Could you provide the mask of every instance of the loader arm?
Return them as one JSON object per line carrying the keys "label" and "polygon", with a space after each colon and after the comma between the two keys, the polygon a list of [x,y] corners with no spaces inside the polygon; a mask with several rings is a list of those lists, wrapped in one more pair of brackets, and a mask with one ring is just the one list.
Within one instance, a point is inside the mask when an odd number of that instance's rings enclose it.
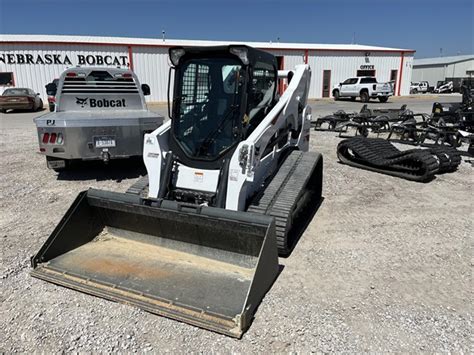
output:
{"label": "loader arm", "polygon": [[285,150],[293,146],[303,151],[307,151],[309,147],[309,142],[311,115],[311,108],[307,105],[307,101],[311,72],[308,65],[298,65],[286,90],[273,108],[248,138],[239,144],[231,160],[229,170],[231,175],[228,182],[226,208],[233,210],[243,210],[245,206],[247,197],[252,194],[265,179],[275,170],[278,156]]}

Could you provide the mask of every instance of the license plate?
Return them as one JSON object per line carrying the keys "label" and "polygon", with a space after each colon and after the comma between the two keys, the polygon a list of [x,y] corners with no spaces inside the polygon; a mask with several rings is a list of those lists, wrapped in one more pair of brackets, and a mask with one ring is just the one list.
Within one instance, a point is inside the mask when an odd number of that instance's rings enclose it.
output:
{"label": "license plate", "polygon": [[116,142],[114,137],[100,137],[95,139],[95,147],[98,148],[103,148],[114,147],[116,146]]}

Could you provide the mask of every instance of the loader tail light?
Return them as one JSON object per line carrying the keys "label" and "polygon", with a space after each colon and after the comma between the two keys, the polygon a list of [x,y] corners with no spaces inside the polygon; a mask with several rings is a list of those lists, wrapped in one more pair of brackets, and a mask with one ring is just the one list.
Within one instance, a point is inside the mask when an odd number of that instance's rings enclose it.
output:
{"label": "loader tail light", "polygon": [[131,78],[132,76],[132,74],[130,73],[124,73],[123,76],[125,78]]}
{"label": "loader tail light", "polygon": [[60,133],[57,134],[57,138],[56,140],[57,144],[63,144],[64,140],[63,135]]}
{"label": "loader tail light", "polygon": [[68,77],[77,77],[77,73],[74,72],[70,72],[65,75]]}
{"label": "loader tail light", "polygon": [[49,133],[44,133],[43,135],[42,142],[45,144],[47,144],[49,140],[49,135],[50,137]]}
{"label": "loader tail light", "polygon": [[49,143],[53,144],[56,143],[57,134],[55,133],[51,133]]}

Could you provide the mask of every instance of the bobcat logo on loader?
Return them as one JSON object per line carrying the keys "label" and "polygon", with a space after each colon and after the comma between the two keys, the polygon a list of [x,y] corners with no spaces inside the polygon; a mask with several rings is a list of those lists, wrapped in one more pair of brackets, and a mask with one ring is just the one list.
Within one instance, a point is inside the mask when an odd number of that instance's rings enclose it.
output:
{"label": "bobcat logo on loader", "polygon": [[81,106],[83,109],[86,104],[87,106],[87,102],[88,98],[80,98],[76,97],[76,104],[81,105]]}

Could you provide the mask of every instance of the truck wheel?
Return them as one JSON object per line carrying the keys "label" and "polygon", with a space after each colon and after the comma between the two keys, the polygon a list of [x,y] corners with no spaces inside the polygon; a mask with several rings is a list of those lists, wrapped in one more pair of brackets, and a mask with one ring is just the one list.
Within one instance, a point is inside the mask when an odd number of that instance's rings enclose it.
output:
{"label": "truck wheel", "polygon": [[360,93],[360,97],[361,101],[365,103],[369,102],[370,98],[368,94],[368,92],[364,91]]}
{"label": "truck wheel", "polygon": [[338,90],[334,90],[333,92],[333,96],[335,101],[339,100],[340,96],[340,94]]}
{"label": "truck wheel", "polygon": [[1,114],[2,113],[6,113],[7,111],[8,110],[1,108],[3,109],[0,109]]}
{"label": "truck wheel", "polygon": [[356,99],[356,97],[355,96],[351,96],[350,99],[351,101],[355,101]]}
{"label": "truck wheel", "polygon": [[379,96],[379,101],[382,103],[386,103],[388,101],[388,97],[386,96],[381,96],[380,98]]}
{"label": "truck wheel", "polygon": [[417,94],[418,92],[418,90],[417,89],[413,89],[412,92],[412,94]]}

